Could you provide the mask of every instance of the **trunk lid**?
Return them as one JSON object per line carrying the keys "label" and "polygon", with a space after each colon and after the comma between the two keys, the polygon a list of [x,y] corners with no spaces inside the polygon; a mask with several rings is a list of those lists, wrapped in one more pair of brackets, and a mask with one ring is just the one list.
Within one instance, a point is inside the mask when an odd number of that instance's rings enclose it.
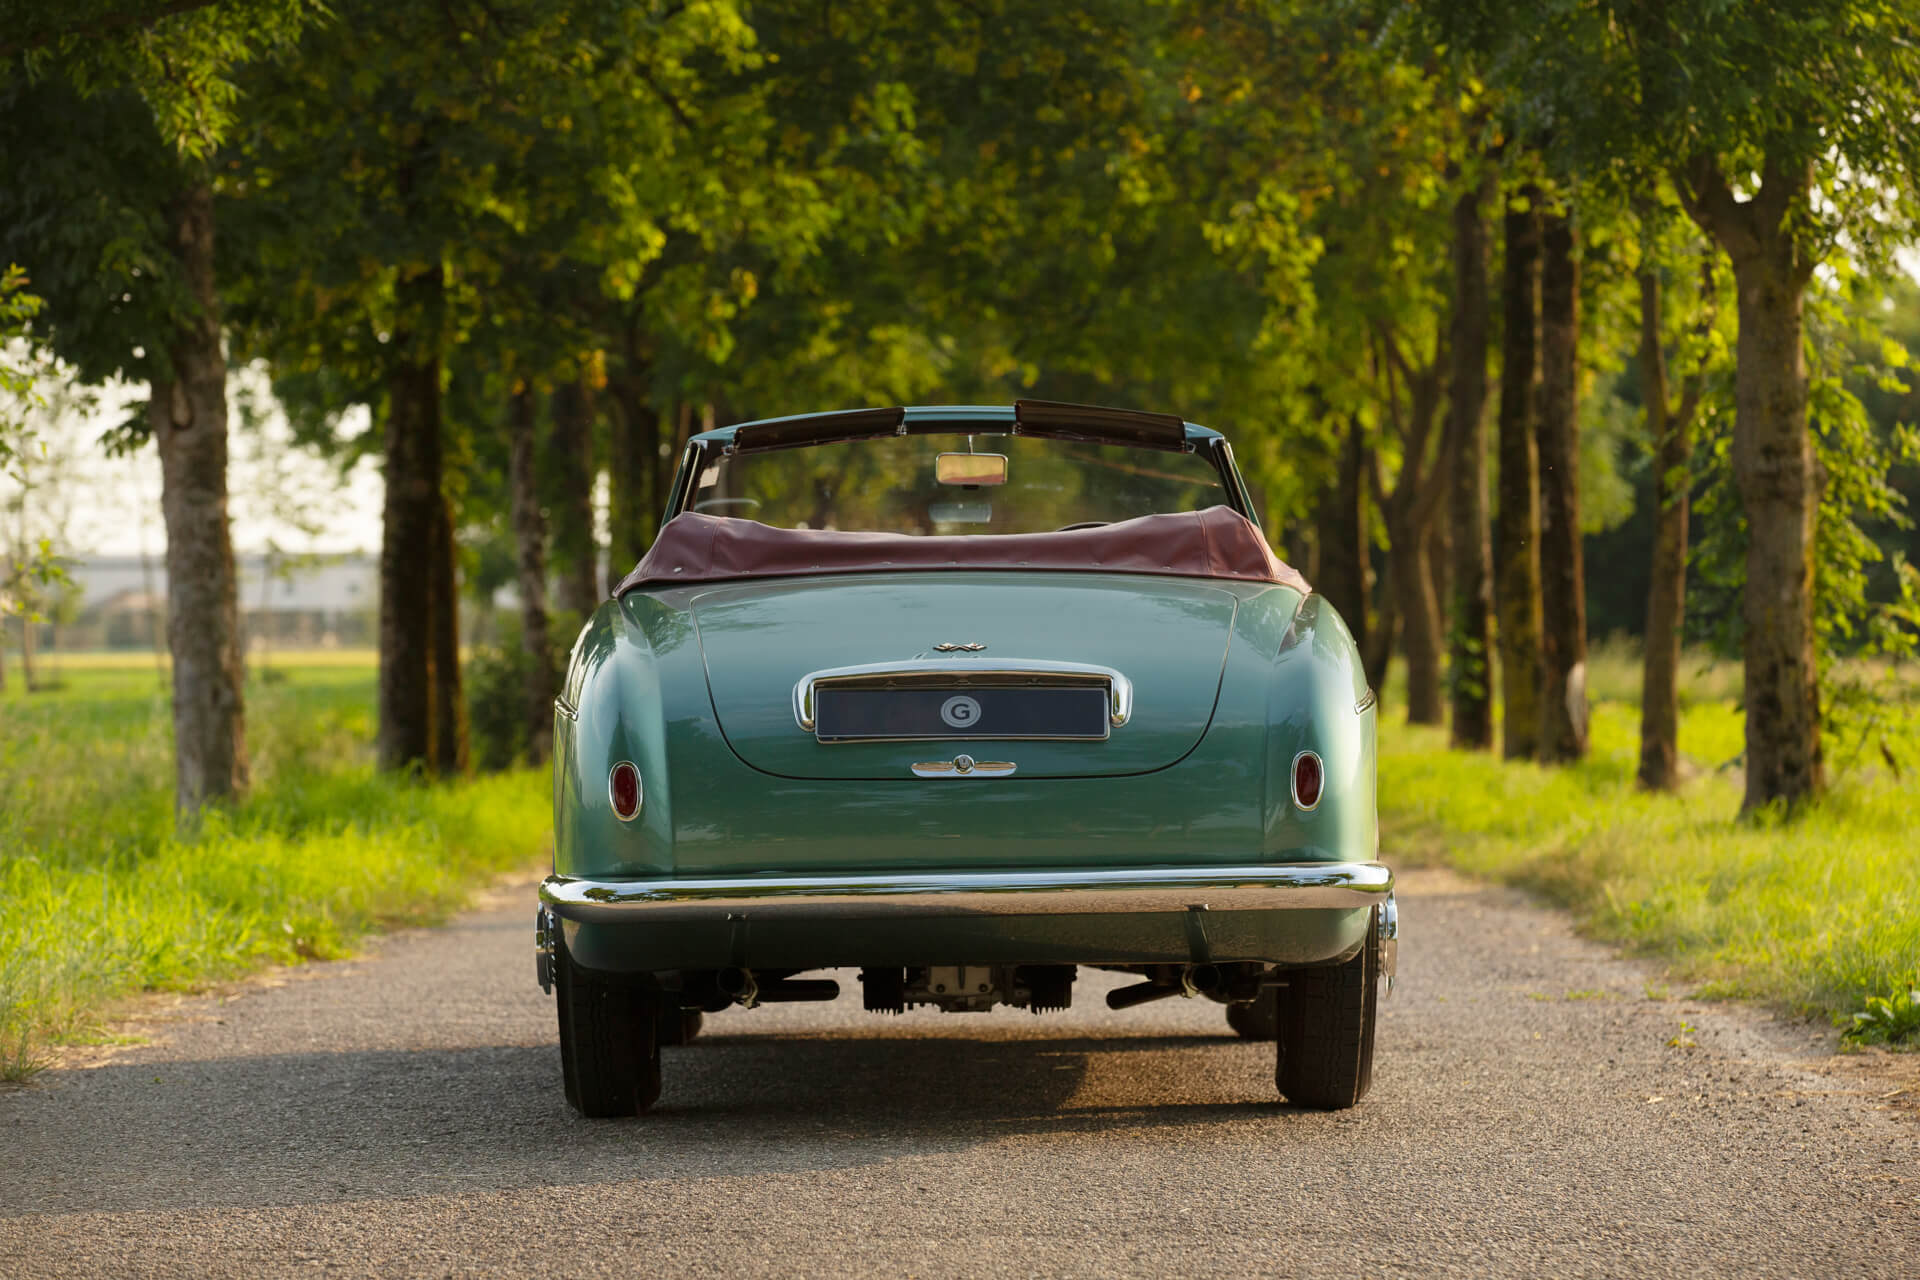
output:
{"label": "trunk lid", "polygon": [[[1176,763],[1199,743],[1213,715],[1238,597],[1230,589],[1189,579],[970,571],[744,583],[701,591],[691,603],[718,725],[733,751],[754,768],[788,778],[912,780],[914,764],[950,762],[963,753],[982,763],[1012,762],[1021,777],[1088,777],[1144,773]],[[898,695],[916,738],[879,741],[823,741],[797,721],[795,687],[806,675],[833,668],[914,663],[919,685]],[[956,719],[981,716],[978,722],[949,732],[934,718],[946,694],[977,694],[980,675],[966,675],[1025,663],[1114,669],[1132,686],[1127,723],[1113,726],[1103,740],[1087,733],[1084,671],[1080,694],[983,694]],[[995,736],[994,728],[1022,716],[1029,733],[1071,702],[1072,741]],[[978,651],[939,652],[937,645],[983,645]],[[952,689],[941,689],[948,663],[955,677]]]}

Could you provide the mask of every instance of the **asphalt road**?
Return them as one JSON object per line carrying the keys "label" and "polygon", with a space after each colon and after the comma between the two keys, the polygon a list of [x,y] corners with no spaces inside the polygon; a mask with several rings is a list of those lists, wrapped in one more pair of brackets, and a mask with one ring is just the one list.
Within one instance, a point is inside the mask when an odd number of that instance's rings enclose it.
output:
{"label": "asphalt road", "polygon": [[1270,1047],[1232,1039],[1215,1004],[1174,999],[1116,1015],[1098,998],[1110,979],[1084,972],[1070,1013],[867,1016],[851,981],[839,1003],[727,1012],[693,1046],[669,1050],[661,1106],[639,1121],[582,1122],[563,1105],[549,1000],[531,983],[531,886],[523,886],[441,930],[401,934],[352,962],[311,967],[158,1010],[142,1028],[148,1041],[0,1095],[0,1276],[149,1275],[1213,1275],[1217,1274],[1920,1275],[1920,1126],[1874,1071],[1827,1058],[1828,1034],[1737,1008],[1649,998],[1647,971],[1571,936],[1561,917],[1435,871],[1402,877],[1402,983],[1383,1007],[1373,1094],[1347,1114],[1300,1113],[1275,1100]]}

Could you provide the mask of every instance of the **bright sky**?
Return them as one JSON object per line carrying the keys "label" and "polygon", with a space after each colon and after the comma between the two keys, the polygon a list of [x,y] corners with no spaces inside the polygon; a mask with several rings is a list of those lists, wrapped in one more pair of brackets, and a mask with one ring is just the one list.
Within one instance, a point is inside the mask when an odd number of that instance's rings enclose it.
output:
{"label": "bright sky", "polygon": [[[383,489],[377,461],[365,459],[343,478],[335,466],[289,446],[290,428],[275,405],[257,433],[240,429],[238,412],[231,414],[229,492],[235,553],[263,552],[270,540],[290,552],[379,551]],[[49,445],[48,480],[39,518],[65,527],[41,531],[54,536],[56,550],[72,555],[164,553],[165,541],[160,502],[161,476],[157,450],[149,443],[127,458],[109,458],[97,443],[102,433],[128,416],[127,402],[140,398],[144,388],[103,387],[90,411],[56,403],[34,417],[34,429]],[[270,404],[264,376],[250,369],[234,375],[235,394],[253,394],[261,404]]]}

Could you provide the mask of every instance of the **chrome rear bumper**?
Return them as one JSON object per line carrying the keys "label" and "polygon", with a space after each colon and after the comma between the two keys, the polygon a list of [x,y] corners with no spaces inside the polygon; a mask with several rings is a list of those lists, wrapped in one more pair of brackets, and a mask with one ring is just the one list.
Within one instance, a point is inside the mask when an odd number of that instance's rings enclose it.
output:
{"label": "chrome rear bumper", "polygon": [[1393,875],[1384,865],[1371,863],[1309,863],[1198,868],[1144,868],[624,880],[588,880],[554,876],[544,881],[539,896],[561,917],[583,923],[659,921],[723,921],[750,911],[753,919],[856,919],[922,917],[1055,915],[1361,908],[1392,901]]}

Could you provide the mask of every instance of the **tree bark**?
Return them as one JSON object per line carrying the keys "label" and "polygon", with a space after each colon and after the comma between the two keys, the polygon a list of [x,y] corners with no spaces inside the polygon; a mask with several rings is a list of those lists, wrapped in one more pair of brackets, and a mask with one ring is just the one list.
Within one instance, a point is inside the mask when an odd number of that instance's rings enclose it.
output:
{"label": "tree bark", "polygon": [[433,662],[434,771],[443,778],[466,774],[469,762],[469,726],[460,664],[458,566],[451,507],[442,489],[436,507],[432,542],[429,552]]}
{"label": "tree bark", "polygon": [[[1383,328],[1373,333],[1374,363],[1385,384],[1382,406],[1401,444],[1402,460],[1390,493],[1380,477],[1377,454],[1369,459],[1370,489],[1383,514],[1389,536],[1385,630],[1390,639],[1397,621],[1407,664],[1408,723],[1442,724],[1445,698],[1442,670],[1445,636],[1434,562],[1434,543],[1445,522],[1439,518],[1447,488],[1444,450],[1429,450],[1441,400],[1441,380],[1446,366],[1444,337],[1437,332],[1432,360],[1417,369],[1405,356],[1391,332]],[[1375,688],[1379,689],[1387,667],[1384,653],[1378,664]],[[1399,385],[1406,391],[1403,413]]]}
{"label": "tree bark", "polygon": [[1579,271],[1574,228],[1568,215],[1550,214],[1544,223],[1541,304],[1541,365],[1539,456],[1541,479],[1542,659],[1540,758],[1549,763],[1579,760],[1587,751],[1586,628],[1578,485],[1578,409]]}
{"label": "tree bark", "polygon": [[1743,812],[1779,801],[1792,805],[1819,793],[1824,784],[1813,603],[1815,528],[1820,489],[1807,418],[1808,389],[1803,337],[1803,293],[1816,264],[1797,239],[1797,228],[1809,222],[1812,165],[1763,161],[1761,188],[1748,200],[1737,199],[1712,156],[1695,158],[1675,180],[1690,216],[1727,251],[1733,265],[1738,300],[1733,463],[1749,531],[1743,604],[1747,767]]}
{"label": "tree bark", "polygon": [[1684,612],[1689,523],[1690,429],[1701,387],[1698,376],[1689,377],[1679,406],[1670,403],[1667,366],[1661,339],[1663,316],[1660,275],[1655,264],[1643,264],[1640,274],[1640,339],[1638,363],[1649,437],[1654,447],[1656,511],[1645,637],[1641,732],[1638,780],[1648,790],[1670,790],[1678,784],[1678,680]]}
{"label": "tree bark", "polygon": [[1487,519],[1486,426],[1488,325],[1487,236],[1482,203],[1492,188],[1491,175],[1455,202],[1452,252],[1454,287],[1449,344],[1451,366],[1448,395],[1450,579],[1449,679],[1452,709],[1451,745],[1465,749],[1490,749],[1493,744],[1492,701],[1492,557]]}
{"label": "tree bark", "polygon": [[557,689],[548,624],[545,520],[539,499],[536,458],[536,408],[532,393],[524,388],[513,393],[508,412],[510,443],[509,478],[510,517],[516,541],[517,587],[521,601],[522,641],[527,657],[523,694],[526,749],[531,763],[543,763],[551,753],[553,704]]}
{"label": "tree bark", "polygon": [[1743,604],[1747,758],[1745,811],[1781,801],[1791,805],[1818,793],[1824,784],[1813,606],[1815,531],[1820,484],[1807,421],[1808,388],[1803,345],[1803,294],[1816,262],[1798,242],[1796,229],[1808,221],[1812,166],[1765,159],[1760,187],[1750,200],[1738,200],[1712,157],[1698,157],[1675,180],[1690,215],[1727,251],[1734,269],[1738,302],[1733,463],[1749,531]]}
{"label": "tree bark", "polygon": [[1368,627],[1367,609],[1369,568],[1365,470],[1366,450],[1363,429],[1357,418],[1350,418],[1339,444],[1339,456],[1335,484],[1324,494],[1316,512],[1316,542],[1318,554],[1313,582],[1315,590],[1330,602],[1345,622],[1357,646],[1365,650]]}
{"label": "tree bark", "polygon": [[30,694],[39,690],[39,685],[34,668],[35,645],[34,640],[34,623],[30,617],[23,613],[19,619],[21,628],[20,645],[22,664],[24,690]]}
{"label": "tree bark", "polygon": [[556,387],[551,400],[555,492],[552,505],[552,546],[558,580],[557,607],[571,614],[576,625],[589,617],[603,597],[599,581],[593,513],[593,462],[592,411],[586,388],[578,380]]}
{"label": "tree bark", "polygon": [[1444,637],[1431,557],[1432,540],[1428,529],[1414,528],[1394,537],[1389,574],[1395,597],[1395,611],[1401,621],[1403,649],[1407,665],[1407,717],[1409,724],[1442,724],[1445,716],[1443,669]]}
{"label": "tree bark", "polygon": [[1770,244],[1771,251],[1734,264],[1739,301],[1734,467],[1749,530],[1743,615],[1748,761],[1744,808],[1751,809],[1781,798],[1793,802],[1818,792],[1824,784],[1813,606],[1814,560],[1818,486],[1807,416],[1807,378],[1803,347],[1803,280],[1791,261],[1790,251]]}
{"label": "tree bark", "polygon": [[148,416],[161,461],[168,584],[167,635],[172,658],[172,712],[176,761],[176,811],[188,819],[206,804],[237,797],[249,784],[244,727],[244,665],[238,616],[236,572],[227,510],[227,435],[226,376],[215,275],[213,198],[210,185],[202,180],[182,194],[172,208],[174,252],[179,259],[196,314],[181,320],[168,350],[170,377],[151,384]]}
{"label": "tree bark", "polygon": [[1366,642],[1361,651],[1362,661],[1370,687],[1378,693],[1385,687],[1392,654],[1399,636],[1399,613],[1391,582],[1391,573],[1380,575],[1388,579],[1380,593],[1376,609],[1367,631]]}
{"label": "tree bark", "polygon": [[1494,528],[1498,580],[1496,590],[1503,713],[1503,756],[1508,759],[1531,759],[1537,756],[1540,730],[1542,602],[1539,539],[1540,514],[1535,412],[1537,360],[1540,233],[1540,192],[1530,184],[1519,193],[1527,208],[1509,207],[1505,216],[1502,359],[1498,424],[1499,502]]}
{"label": "tree bark", "polygon": [[[389,373],[385,445],[385,493],[380,574],[379,642],[380,646],[378,759],[384,770],[435,769],[442,760],[436,730],[436,656],[440,648],[435,613],[443,598],[438,562],[444,514],[442,442],[440,436],[440,365],[436,347],[429,339],[420,351],[403,358]],[[440,274],[436,268],[401,285],[427,314],[429,327],[436,323]],[[397,333],[395,346],[403,352],[414,351],[413,335]]]}
{"label": "tree bark", "polygon": [[610,422],[609,491],[610,540],[607,572],[609,592],[636,564],[652,541],[659,512],[651,507],[654,473],[659,470],[659,415],[651,405],[650,370],[645,360],[630,350],[627,361],[608,386],[618,407]]}

